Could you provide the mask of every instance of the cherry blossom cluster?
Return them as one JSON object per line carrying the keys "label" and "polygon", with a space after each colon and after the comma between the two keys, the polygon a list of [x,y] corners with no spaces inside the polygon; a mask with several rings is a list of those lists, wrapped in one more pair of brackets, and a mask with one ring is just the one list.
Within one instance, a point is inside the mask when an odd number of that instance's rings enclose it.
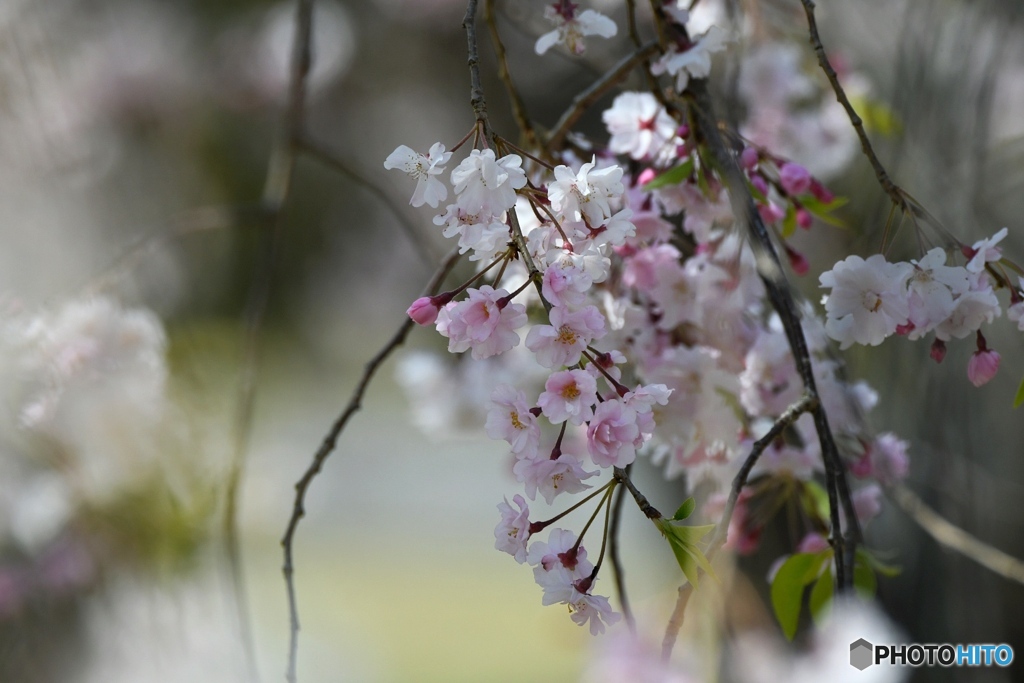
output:
{"label": "cherry blossom cluster", "polygon": [[[934,334],[930,354],[939,363],[945,356],[947,341],[975,335],[977,347],[968,364],[968,377],[973,384],[981,386],[993,378],[999,368],[1000,354],[988,347],[980,328],[1003,313],[994,289],[997,283],[1009,282],[1001,270],[1002,252],[998,245],[1009,232],[1004,228],[991,237],[962,248],[965,265],[947,265],[948,253],[940,247],[930,250],[919,260],[891,263],[878,253],[866,259],[851,255],[820,276],[821,286],[831,291],[823,298],[827,316],[825,327],[827,334],[845,349],[854,343],[875,346],[894,334],[914,340]],[[1019,288],[1012,286],[1007,316],[1024,331],[1024,297],[1021,292],[1024,284],[1018,277]]]}
{"label": "cherry blossom cluster", "polygon": [[[514,460],[512,472],[523,490],[498,506],[501,519],[494,532],[496,548],[533,567],[545,604],[568,604],[573,620],[597,634],[619,619],[606,598],[592,593],[605,555],[605,537],[593,562],[595,520],[622,479],[622,470],[645,453],[671,477],[683,476],[690,491],[711,491],[701,510],[710,521],[721,518],[729,485],[752,446],[805,392],[781,323],[768,301],[751,249],[736,229],[728,194],[684,112],[668,109],[650,92],[622,92],[601,115],[609,136],[603,147],[582,140],[549,164],[498,138],[481,142],[448,171],[454,156],[439,141],[423,154],[401,145],[387,159],[384,167],[403,171],[417,182],[410,203],[441,210],[432,220],[477,266],[477,273],[457,288],[414,301],[407,313],[418,325],[433,325],[455,355],[466,352],[504,378],[489,389],[484,428],[489,437],[506,442]],[[857,520],[864,525],[880,512],[881,486],[896,483],[908,474],[907,443],[892,434],[873,435],[864,424],[878,397],[864,382],[848,383],[828,347],[836,322],[818,323],[809,305],[803,315],[819,393],[856,481],[852,495]],[[810,228],[816,215],[827,220],[836,198],[810,170],[761,144],[738,138],[732,144],[763,219],[774,227],[795,272],[806,273],[808,262],[784,241],[795,228]],[[778,490],[821,492],[822,455],[811,415],[803,415],[765,450],[750,479],[795,482],[796,487],[757,486],[744,489],[732,518],[727,544],[739,552],[753,551],[769,518],[753,510],[779,509]],[[671,3],[663,9],[678,28],[676,43],[652,65],[652,73],[671,75],[679,91],[710,72],[711,56],[725,47],[728,35],[715,26],[690,40],[687,11]],[[558,28],[538,40],[537,53],[559,44],[578,54],[583,36],[615,34],[609,19],[560,1],[546,13]],[[540,495],[548,505],[587,491],[587,496],[550,520],[531,519],[530,503]],[[811,505],[804,516],[808,544],[825,539],[829,515]],[[579,534],[554,524],[596,498],[596,509]],[[487,375],[474,373],[472,395],[480,397]],[[610,470],[616,471],[602,487],[590,483]]]}

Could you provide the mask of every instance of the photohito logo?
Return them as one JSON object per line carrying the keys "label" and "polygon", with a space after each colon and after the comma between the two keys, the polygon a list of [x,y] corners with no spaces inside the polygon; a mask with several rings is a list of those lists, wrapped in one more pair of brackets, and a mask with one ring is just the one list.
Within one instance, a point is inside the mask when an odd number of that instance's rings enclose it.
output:
{"label": "photohito logo", "polygon": [[886,663],[893,665],[918,667],[922,666],[965,667],[963,666],[984,667],[994,666],[1005,667],[1010,665],[1014,658],[1013,648],[1006,644],[901,644],[874,645],[862,638],[850,643],[850,665],[862,671],[873,665]]}

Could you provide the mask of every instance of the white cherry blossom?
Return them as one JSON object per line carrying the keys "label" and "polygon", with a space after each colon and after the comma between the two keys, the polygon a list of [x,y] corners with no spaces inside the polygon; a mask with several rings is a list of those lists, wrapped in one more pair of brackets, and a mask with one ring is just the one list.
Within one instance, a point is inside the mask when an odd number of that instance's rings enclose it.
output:
{"label": "white cherry blossom", "polygon": [[545,9],[545,18],[555,24],[556,28],[540,37],[535,44],[535,50],[538,55],[544,55],[553,45],[562,44],[572,53],[578,55],[584,53],[583,37],[593,35],[609,38],[617,34],[617,26],[610,18],[590,8],[576,15],[577,5],[565,0],[560,0],[556,4]]}
{"label": "white cherry blossom", "polygon": [[447,198],[447,187],[436,177],[445,171],[444,166],[450,159],[452,152],[446,152],[444,145],[439,142],[432,145],[427,155],[420,154],[405,145],[401,145],[388,156],[384,164],[385,169],[399,169],[418,181],[409,204],[415,207],[421,206],[425,203],[434,208]]}

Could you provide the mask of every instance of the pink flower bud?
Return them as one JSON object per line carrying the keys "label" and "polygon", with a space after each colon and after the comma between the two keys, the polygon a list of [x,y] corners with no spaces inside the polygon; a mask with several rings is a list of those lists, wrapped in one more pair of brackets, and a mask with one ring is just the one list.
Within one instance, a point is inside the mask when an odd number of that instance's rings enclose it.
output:
{"label": "pink flower bud", "polygon": [[781,184],[787,193],[791,195],[802,195],[810,189],[812,180],[810,173],[801,165],[789,162],[784,164],[780,170],[779,175]]}
{"label": "pink flower bud", "polygon": [[757,174],[752,174],[750,178],[751,183],[763,196],[767,196],[768,192],[768,188],[767,183],[761,175]]}
{"label": "pink flower bud", "polygon": [[433,302],[431,297],[421,297],[413,302],[411,306],[407,309],[407,313],[412,320],[418,324],[423,326],[435,324],[439,309]]}
{"label": "pink flower bud", "polygon": [[803,229],[808,230],[812,227],[813,219],[810,212],[803,208],[797,208],[795,216],[797,225]]}
{"label": "pink flower bud", "polygon": [[969,361],[967,370],[968,378],[976,387],[980,387],[990,381],[996,374],[998,370],[1000,361],[1000,354],[994,350],[987,349],[976,351]]}
{"label": "pink flower bud", "polygon": [[741,166],[748,171],[752,171],[757,165],[759,157],[757,150],[751,147],[745,147],[741,153],[739,158]]}
{"label": "pink flower bud", "polygon": [[814,197],[824,204],[828,204],[835,200],[834,194],[818,181],[816,179],[812,179],[810,186],[810,191]]}
{"label": "pink flower bud", "polygon": [[781,208],[770,202],[763,204],[759,204],[758,209],[761,216],[765,223],[774,223],[781,220],[785,217],[785,213]]}
{"label": "pink flower bud", "polygon": [[798,275],[805,275],[809,270],[809,264],[806,258],[799,252],[784,244],[785,251],[793,271]]}
{"label": "pink flower bud", "polygon": [[930,350],[930,357],[937,363],[941,363],[946,355],[946,346],[944,341],[935,338]]}
{"label": "pink flower bud", "polygon": [[638,175],[637,180],[638,184],[641,185],[645,184],[651,181],[655,178],[657,174],[653,168],[646,168]]}

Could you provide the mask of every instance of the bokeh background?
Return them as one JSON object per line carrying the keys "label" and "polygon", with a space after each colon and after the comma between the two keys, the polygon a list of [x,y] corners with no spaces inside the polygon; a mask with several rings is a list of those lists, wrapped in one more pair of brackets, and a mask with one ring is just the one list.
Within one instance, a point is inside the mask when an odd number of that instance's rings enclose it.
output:
{"label": "bokeh background", "polygon": [[[7,320],[95,295],[155,312],[165,329],[167,415],[145,428],[29,435],[16,418],[4,418],[0,476],[0,679],[14,681],[249,681],[254,675],[244,653],[249,639],[261,680],[282,679],[287,655],[288,619],[279,541],[292,507],[293,487],[371,356],[391,334],[446,248],[429,215],[408,207],[405,179],[385,173],[382,160],[400,143],[424,150],[437,139],[452,146],[472,125],[459,0],[317,0],[314,24],[315,67],[309,78],[308,131],[355,174],[345,174],[300,157],[285,214],[257,367],[256,402],[240,499],[241,585],[227,559],[222,521],[233,448],[246,334],[244,309],[262,256],[259,224],[232,210],[258,201],[287,90],[293,4],[247,0],[0,0],[0,303]],[[296,578],[301,618],[300,677],[302,681],[578,681],[595,643],[558,608],[543,608],[530,572],[492,549],[496,503],[517,490],[503,446],[485,438],[455,386],[439,381],[420,352],[443,349],[435,335],[416,330],[406,350],[385,367],[311,492],[296,543]],[[1024,11],[1016,0],[984,1],[821,1],[822,38],[876,107],[872,135],[893,176],[961,240],[969,243],[1008,225],[1005,253],[1019,262],[1024,251]],[[999,377],[980,390],[965,380],[970,343],[952,345],[945,363],[936,367],[923,344],[896,342],[848,353],[851,375],[867,378],[881,394],[872,426],[897,432],[912,443],[911,487],[950,520],[1014,556],[1024,557],[1024,430],[1010,403],[1024,369],[1021,334],[1003,320],[986,335],[1004,357]],[[881,603],[910,640],[921,642],[1008,642],[1024,654],[1024,589],[936,545],[893,505],[869,528],[869,543],[904,570],[880,586]],[[593,1],[619,23],[621,35],[582,57],[533,54],[544,2],[496,2],[514,76],[533,119],[550,126],[576,93],[628,50],[622,2]],[[816,276],[844,254],[877,251],[889,208],[864,160],[853,157],[829,182],[836,192],[854,199],[842,211],[848,230],[820,227],[798,239],[813,268],[799,289],[816,301]],[[627,515],[623,530],[628,584],[641,621],[662,628],[679,578],[669,554],[639,515]],[[762,578],[775,555],[741,562],[751,578],[734,597],[745,622],[772,627]],[[793,1],[766,0],[745,6],[766,30],[803,46],[803,15]],[[484,37],[485,84],[496,129],[511,134],[514,126]],[[636,474],[642,489],[674,501],[681,488],[642,462]],[[1024,680],[1017,667],[973,672],[970,680]],[[956,671],[919,670],[914,680],[956,680]],[[909,232],[897,240],[893,255],[912,256],[915,245]],[[599,141],[603,134],[596,110],[581,127]],[[114,402],[110,413],[131,417],[131,407]],[[99,402],[89,384],[77,401]],[[18,401],[5,393],[5,408],[17,415]]]}

